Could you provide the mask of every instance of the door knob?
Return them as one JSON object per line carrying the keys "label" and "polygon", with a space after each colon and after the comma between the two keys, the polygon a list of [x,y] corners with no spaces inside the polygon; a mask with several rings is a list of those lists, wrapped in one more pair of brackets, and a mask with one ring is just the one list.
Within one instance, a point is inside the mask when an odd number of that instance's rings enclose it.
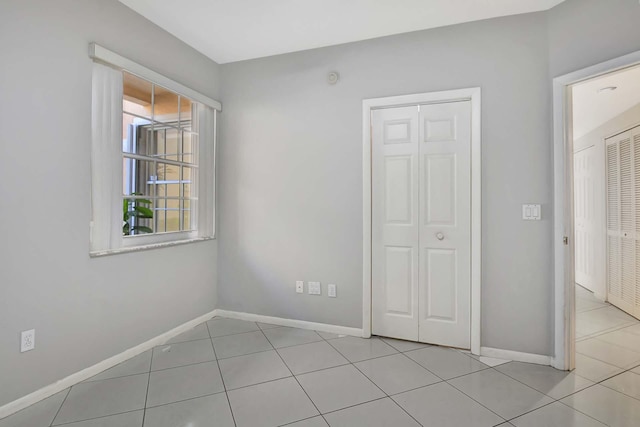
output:
{"label": "door knob", "polygon": [[444,235],[442,232],[438,232],[437,234],[436,232],[436,238],[439,240],[443,240],[445,236]]}

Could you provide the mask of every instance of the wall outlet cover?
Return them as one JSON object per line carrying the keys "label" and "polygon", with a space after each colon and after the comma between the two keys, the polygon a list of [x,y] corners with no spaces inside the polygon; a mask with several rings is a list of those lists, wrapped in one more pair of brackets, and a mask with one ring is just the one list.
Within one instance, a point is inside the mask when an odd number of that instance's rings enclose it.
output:
{"label": "wall outlet cover", "polygon": [[337,286],[334,284],[328,284],[327,289],[328,298],[329,297],[333,298],[337,297]]}
{"label": "wall outlet cover", "polygon": [[296,293],[304,293],[304,281],[296,281]]}
{"label": "wall outlet cover", "polygon": [[35,329],[25,331],[21,332],[21,341],[20,352],[24,352],[32,350],[35,348]]}
{"label": "wall outlet cover", "polygon": [[308,293],[311,295],[321,295],[321,283],[319,282],[308,282]]}

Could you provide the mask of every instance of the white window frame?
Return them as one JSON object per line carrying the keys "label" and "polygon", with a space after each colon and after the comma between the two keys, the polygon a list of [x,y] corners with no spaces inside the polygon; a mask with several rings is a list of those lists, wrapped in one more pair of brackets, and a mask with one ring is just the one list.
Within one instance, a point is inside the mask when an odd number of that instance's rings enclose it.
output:
{"label": "white window frame", "polygon": [[[113,52],[93,42],[89,46],[89,56],[95,61],[116,69],[133,74],[156,85],[161,86],[193,101],[213,109],[212,142],[213,146],[208,149],[199,151],[208,153],[198,159],[198,171],[204,170],[204,174],[199,172],[199,180],[203,181],[198,186],[198,205],[204,205],[195,209],[199,212],[196,222],[197,226],[196,230],[156,233],[148,235],[125,236],[110,248],[91,248],[90,256],[94,257],[188,243],[198,241],[215,239],[215,214],[216,202],[215,191],[217,131],[217,113],[221,111],[221,104],[217,101]],[[111,201],[121,206],[122,198]],[[92,191],[101,191],[93,186],[92,182]],[[119,187],[122,188],[122,182],[118,182]],[[92,218],[92,232],[94,227]],[[200,144],[206,143],[201,140]]]}

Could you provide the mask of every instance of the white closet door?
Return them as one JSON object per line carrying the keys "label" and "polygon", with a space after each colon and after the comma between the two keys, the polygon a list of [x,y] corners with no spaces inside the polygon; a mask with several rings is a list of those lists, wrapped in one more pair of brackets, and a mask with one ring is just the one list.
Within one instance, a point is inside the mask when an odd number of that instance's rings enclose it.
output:
{"label": "white closet door", "polygon": [[608,300],[617,307],[637,317],[640,316],[640,202],[640,126],[606,140],[607,186],[607,278]]}
{"label": "white closet door", "polygon": [[575,253],[576,283],[596,293],[595,285],[596,281],[596,268],[597,264],[595,243],[596,239],[596,209],[595,202],[596,198],[595,173],[595,164],[596,146],[591,146],[574,154],[574,199],[575,221]]}
{"label": "white closet door", "polygon": [[382,109],[372,111],[372,330],[375,335],[418,341],[418,263],[419,259],[418,230],[418,106]]}
{"label": "white closet door", "polygon": [[471,211],[471,102],[465,101],[441,104],[421,105],[420,110],[420,263],[419,276],[420,308],[419,341],[461,348],[470,348],[470,321]]}

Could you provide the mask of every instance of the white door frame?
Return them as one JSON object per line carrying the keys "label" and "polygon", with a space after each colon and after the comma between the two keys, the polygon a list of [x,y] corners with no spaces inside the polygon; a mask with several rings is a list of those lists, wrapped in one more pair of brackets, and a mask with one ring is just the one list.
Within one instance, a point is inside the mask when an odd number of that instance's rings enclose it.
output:
{"label": "white door frame", "polygon": [[395,107],[411,105],[460,101],[471,101],[471,237],[471,350],[473,354],[480,355],[481,301],[481,164],[481,89],[477,87],[456,90],[368,99],[363,100],[363,330],[363,337],[367,338],[371,336],[372,268],[372,198],[371,113],[372,109]]}
{"label": "white door frame", "polygon": [[[572,85],[605,74],[640,64],[640,50],[633,53],[588,67],[553,79],[554,196],[554,287],[555,307],[554,342],[555,354],[552,360],[552,367],[563,370],[575,369],[575,273],[573,175],[572,95]],[[563,241],[568,237],[568,245]]]}

